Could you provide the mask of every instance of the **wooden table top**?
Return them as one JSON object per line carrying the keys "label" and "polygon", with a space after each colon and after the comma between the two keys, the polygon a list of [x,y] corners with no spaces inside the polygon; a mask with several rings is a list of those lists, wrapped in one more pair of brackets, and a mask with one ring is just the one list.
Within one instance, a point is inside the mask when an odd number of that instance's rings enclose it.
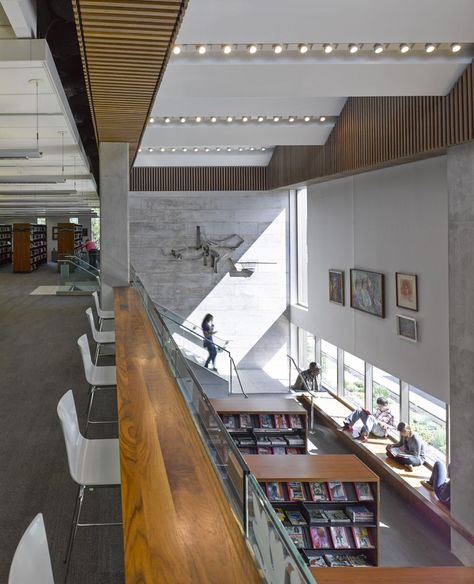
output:
{"label": "wooden table top", "polygon": [[244,458],[252,472],[259,481],[279,481],[286,482],[290,480],[311,481],[322,481],[337,480],[345,482],[368,482],[379,481],[378,476],[363,463],[357,456],[341,454],[335,455],[270,455],[246,454]]}
{"label": "wooden table top", "polygon": [[239,525],[234,516],[179,390],[172,376],[136,291],[131,288],[115,288],[116,355],[122,502],[126,584],[235,584],[261,582]]}
{"label": "wooden table top", "polygon": [[354,584],[472,584],[474,580],[474,568],[464,567],[376,567],[369,568],[357,567],[348,567],[334,568],[314,568],[310,569],[318,584],[340,584],[346,582]]}
{"label": "wooden table top", "polygon": [[303,406],[294,398],[266,397],[262,396],[257,398],[232,397],[226,398],[214,398],[210,400],[215,410],[219,413],[280,413],[306,415],[307,413]]}

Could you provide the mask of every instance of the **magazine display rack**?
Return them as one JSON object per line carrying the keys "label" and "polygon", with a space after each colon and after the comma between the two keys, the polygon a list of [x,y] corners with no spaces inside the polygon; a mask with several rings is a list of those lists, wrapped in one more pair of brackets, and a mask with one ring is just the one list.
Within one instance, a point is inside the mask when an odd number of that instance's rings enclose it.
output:
{"label": "magazine display rack", "polygon": [[379,478],[354,455],[327,455],[291,457],[269,457],[254,455],[246,455],[246,462],[266,493],[276,513],[286,528],[291,538],[310,567],[377,566],[379,562],[378,534],[379,502]]}
{"label": "magazine display rack", "polygon": [[219,399],[210,400],[242,454],[307,454],[307,433],[308,423],[306,410],[294,399],[278,398],[237,398]]}
{"label": "magazine display rack", "polygon": [[13,225],[13,272],[31,272],[47,261],[47,236],[46,225],[42,225],[25,223],[17,223]]}
{"label": "magazine display rack", "polygon": [[2,224],[0,226],[0,264],[8,263],[12,261],[12,225]]}

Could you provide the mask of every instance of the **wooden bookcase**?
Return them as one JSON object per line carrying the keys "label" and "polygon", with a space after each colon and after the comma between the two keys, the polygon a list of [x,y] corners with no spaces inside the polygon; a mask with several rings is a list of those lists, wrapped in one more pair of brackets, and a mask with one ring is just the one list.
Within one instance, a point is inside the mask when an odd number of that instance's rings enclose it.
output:
{"label": "wooden bookcase", "polygon": [[13,272],[31,272],[47,261],[47,230],[46,225],[41,225],[25,223],[17,223],[13,225]]}
{"label": "wooden bookcase", "polygon": [[[246,454],[245,459],[251,471],[256,477],[305,560],[311,566],[320,562],[328,567],[332,564],[339,566],[346,562],[348,566],[362,565],[375,566],[379,565],[379,514],[380,488],[378,476],[354,455],[310,455],[295,457],[272,457]],[[353,510],[364,507],[373,517],[359,520],[354,519]],[[301,484],[300,500],[291,500],[291,491],[297,493]],[[358,547],[356,536],[361,543],[367,535],[367,544],[374,547]],[[336,520],[333,515],[337,510],[343,519]],[[318,493],[313,498],[311,484]],[[321,491],[327,496],[327,500],[321,500]],[[362,495],[362,489],[368,494],[369,500]],[[319,543],[327,547],[316,547]],[[275,497],[285,499],[276,501]]]}
{"label": "wooden bookcase", "polygon": [[58,259],[62,259],[68,255],[73,255],[81,248],[82,242],[82,225],[71,223],[58,223],[57,229],[58,235]]}
{"label": "wooden bookcase", "polygon": [[7,224],[0,224],[0,264],[8,263],[12,261],[12,226]]}
{"label": "wooden bookcase", "polygon": [[305,454],[307,450],[307,433],[308,423],[306,410],[294,399],[278,398],[236,398],[218,398],[210,400],[239,449],[244,454]]}

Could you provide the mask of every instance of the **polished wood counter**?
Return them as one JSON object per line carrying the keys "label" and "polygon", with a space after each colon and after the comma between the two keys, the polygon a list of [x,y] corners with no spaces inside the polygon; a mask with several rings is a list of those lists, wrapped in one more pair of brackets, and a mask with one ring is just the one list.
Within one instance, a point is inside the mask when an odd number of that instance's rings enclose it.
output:
{"label": "polished wood counter", "polygon": [[312,573],[318,584],[341,584],[345,582],[353,584],[472,584],[474,580],[474,568],[464,567],[379,567],[370,568],[358,567],[353,568],[349,567],[339,568],[333,567],[331,568],[310,568]]}
{"label": "polished wood counter", "polygon": [[213,398],[210,400],[216,412],[226,414],[235,414],[243,412],[252,414],[253,413],[271,414],[275,413],[296,414],[306,416],[307,413],[305,409],[295,398],[273,397],[254,397],[246,398],[240,397],[218,398]]}
{"label": "polished wood counter", "polygon": [[229,584],[256,583],[261,581],[239,525],[233,514],[184,401],[167,364],[161,348],[155,337],[137,292],[132,288],[117,288],[115,292],[116,353],[122,504],[126,584]]}

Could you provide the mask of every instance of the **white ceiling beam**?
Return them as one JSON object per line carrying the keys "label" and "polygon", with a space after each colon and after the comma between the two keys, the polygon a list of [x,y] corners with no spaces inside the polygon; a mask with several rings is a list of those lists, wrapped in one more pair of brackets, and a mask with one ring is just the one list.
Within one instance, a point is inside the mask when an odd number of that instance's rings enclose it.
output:
{"label": "white ceiling beam", "polygon": [[19,38],[32,38],[36,37],[36,2],[33,0],[0,0],[0,2],[15,34]]}

